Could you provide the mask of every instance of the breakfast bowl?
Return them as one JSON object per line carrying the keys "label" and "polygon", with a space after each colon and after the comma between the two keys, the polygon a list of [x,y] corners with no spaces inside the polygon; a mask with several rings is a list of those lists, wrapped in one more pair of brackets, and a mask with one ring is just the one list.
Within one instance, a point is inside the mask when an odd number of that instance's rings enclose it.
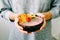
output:
{"label": "breakfast bowl", "polygon": [[30,32],[34,32],[40,30],[40,28],[42,28],[44,24],[44,18],[42,18],[42,17],[35,14],[20,14],[18,17],[18,25],[22,27],[24,31]]}

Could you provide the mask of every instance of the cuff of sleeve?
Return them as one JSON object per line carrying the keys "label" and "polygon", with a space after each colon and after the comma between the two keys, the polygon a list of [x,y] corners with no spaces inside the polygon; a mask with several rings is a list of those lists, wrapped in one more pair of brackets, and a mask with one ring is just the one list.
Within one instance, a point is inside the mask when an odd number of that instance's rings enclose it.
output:
{"label": "cuff of sleeve", "polygon": [[52,18],[55,18],[59,16],[59,10],[57,9],[53,9],[49,11],[52,15]]}
{"label": "cuff of sleeve", "polygon": [[10,14],[14,12],[8,11],[10,10],[6,10],[2,12],[1,15],[2,17],[8,20],[10,20],[9,17]]}

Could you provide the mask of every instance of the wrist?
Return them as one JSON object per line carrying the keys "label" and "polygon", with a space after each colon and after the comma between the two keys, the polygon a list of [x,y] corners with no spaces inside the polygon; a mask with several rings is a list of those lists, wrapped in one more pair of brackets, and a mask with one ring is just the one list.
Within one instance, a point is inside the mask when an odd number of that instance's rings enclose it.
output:
{"label": "wrist", "polygon": [[9,19],[14,21],[15,19],[16,14],[15,13],[11,13],[9,16]]}
{"label": "wrist", "polygon": [[42,14],[46,16],[43,17],[47,20],[53,19],[52,18],[52,14],[49,12],[45,12]]}

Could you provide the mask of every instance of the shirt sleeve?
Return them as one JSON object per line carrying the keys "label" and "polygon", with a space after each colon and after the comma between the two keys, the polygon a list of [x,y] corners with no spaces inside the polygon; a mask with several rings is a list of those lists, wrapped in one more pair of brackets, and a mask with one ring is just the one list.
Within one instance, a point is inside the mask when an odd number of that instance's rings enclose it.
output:
{"label": "shirt sleeve", "polygon": [[49,11],[52,13],[52,18],[56,18],[56,17],[60,16],[60,0],[53,0],[51,4],[51,8],[53,8]]}
{"label": "shirt sleeve", "polygon": [[0,11],[1,17],[6,19],[9,20],[9,16],[12,12],[13,13],[11,9],[11,7],[8,1],[6,0],[0,0]]}

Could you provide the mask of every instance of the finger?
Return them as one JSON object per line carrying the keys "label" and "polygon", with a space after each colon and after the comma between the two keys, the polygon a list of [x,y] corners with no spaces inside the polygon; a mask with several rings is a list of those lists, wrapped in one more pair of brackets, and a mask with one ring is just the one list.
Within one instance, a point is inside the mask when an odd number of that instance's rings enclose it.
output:
{"label": "finger", "polygon": [[35,15],[41,16],[42,18],[46,17],[41,13],[38,13]]}
{"label": "finger", "polygon": [[18,25],[18,19],[16,18],[15,22],[15,26],[20,29],[24,29],[22,27]]}
{"label": "finger", "polygon": [[27,32],[23,30],[23,28],[22,27],[18,25],[17,20],[15,22],[15,26],[17,27],[19,31],[24,33],[27,34]]}
{"label": "finger", "polygon": [[28,32],[20,29],[18,30],[23,33],[28,34]]}
{"label": "finger", "polygon": [[33,32],[29,32],[19,29],[19,31],[24,33],[27,34],[31,34]]}
{"label": "finger", "polygon": [[23,30],[23,28],[22,27],[18,25],[18,18],[16,16],[15,21],[16,22],[14,22],[16,27],[17,27],[19,31],[24,33],[27,34],[28,34],[28,32]]}
{"label": "finger", "polygon": [[41,28],[39,29],[41,30],[45,27],[46,23],[46,21],[44,17],[44,22]]}
{"label": "finger", "polygon": [[41,31],[39,30],[35,31],[37,32]]}
{"label": "finger", "polygon": [[15,22],[15,26],[18,28],[23,30],[23,28],[16,23]]}

